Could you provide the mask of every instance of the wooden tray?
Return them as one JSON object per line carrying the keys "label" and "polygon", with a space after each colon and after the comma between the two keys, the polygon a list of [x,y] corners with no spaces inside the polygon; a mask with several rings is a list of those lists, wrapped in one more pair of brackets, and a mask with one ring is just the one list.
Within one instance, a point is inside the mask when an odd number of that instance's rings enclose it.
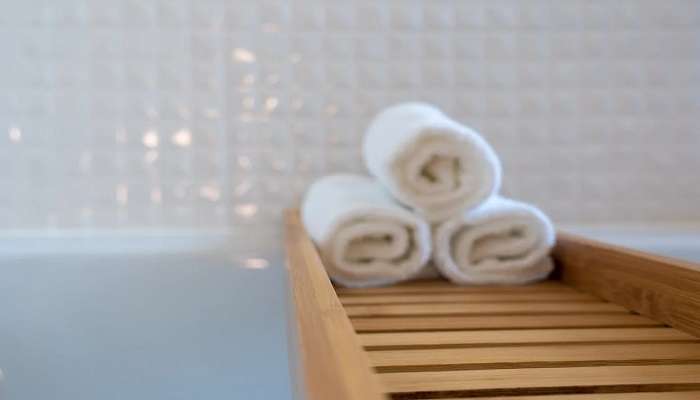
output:
{"label": "wooden tray", "polygon": [[315,248],[303,229],[296,209],[287,213],[285,227],[290,296],[290,359],[297,398],[316,400],[437,399],[470,398],[524,400],[555,400],[700,399],[700,273],[695,265],[604,244],[560,233],[553,255],[557,264],[554,279],[536,284],[517,287],[458,287],[441,280],[411,282],[391,287],[367,289],[333,288]]}

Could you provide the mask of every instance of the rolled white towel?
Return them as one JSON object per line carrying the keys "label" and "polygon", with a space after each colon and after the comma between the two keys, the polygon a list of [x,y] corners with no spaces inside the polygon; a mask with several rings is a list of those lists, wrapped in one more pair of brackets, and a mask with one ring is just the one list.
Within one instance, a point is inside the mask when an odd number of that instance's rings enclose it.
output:
{"label": "rolled white towel", "polygon": [[429,260],[431,251],[430,228],[424,221],[399,205],[372,178],[354,175],[335,175],[323,178],[313,184],[306,194],[302,207],[302,220],[307,231],[319,249],[329,276],[336,283],[350,287],[364,287],[390,284],[411,278],[419,273]]}
{"label": "rolled white towel", "polygon": [[500,197],[496,195],[478,208],[450,219],[437,226],[434,231],[434,261],[441,273],[453,282],[461,284],[522,284],[543,279],[553,270],[553,264],[548,254],[555,241],[555,232],[550,220],[542,211],[531,205]]}
{"label": "rolled white towel", "polygon": [[389,108],[377,115],[371,123],[364,136],[363,155],[368,169],[399,201],[420,213],[430,222],[439,222],[457,213],[474,207],[498,191],[501,180],[501,168],[500,161],[491,147],[480,135],[471,129],[454,121],[433,106],[422,103],[402,103]]}

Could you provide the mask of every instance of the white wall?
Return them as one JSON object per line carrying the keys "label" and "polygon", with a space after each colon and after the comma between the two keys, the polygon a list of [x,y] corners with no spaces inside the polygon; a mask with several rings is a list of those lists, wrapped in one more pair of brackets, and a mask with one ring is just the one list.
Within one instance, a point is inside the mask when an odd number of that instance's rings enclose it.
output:
{"label": "white wall", "polygon": [[505,193],[537,203],[562,224],[668,224],[700,221],[700,2],[692,0],[654,1],[514,1],[314,1],[126,0],[114,1],[5,1],[0,17],[0,230],[45,229],[233,228],[238,231],[276,227],[281,209],[293,203],[312,179],[334,171],[363,171],[359,150],[362,131],[375,111],[400,100],[420,99],[436,103],[458,119],[480,130],[501,154],[505,168]]}

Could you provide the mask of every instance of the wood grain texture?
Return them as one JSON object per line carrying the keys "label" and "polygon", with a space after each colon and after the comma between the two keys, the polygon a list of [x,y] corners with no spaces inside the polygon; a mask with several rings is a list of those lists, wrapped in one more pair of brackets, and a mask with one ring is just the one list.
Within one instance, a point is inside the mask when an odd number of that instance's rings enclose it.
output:
{"label": "wood grain texture", "polygon": [[412,304],[404,305],[400,304],[388,305],[345,305],[347,315],[351,317],[366,316],[399,316],[422,315],[528,315],[586,313],[618,313],[629,314],[628,310],[618,305],[603,302],[587,303],[541,303],[514,302],[510,303],[484,304]]}
{"label": "wood grain texture", "polygon": [[[293,314],[292,355],[298,355],[297,373],[303,399],[378,400],[385,392],[395,399],[480,397],[519,400],[629,400],[700,399],[700,338],[694,335],[700,313],[695,307],[700,300],[700,273],[671,261],[582,240],[563,234],[555,252],[564,281],[547,281],[527,286],[455,286],[443,280],[416,281],[383,288],[357,289],[332,288],[316,250],[301,226],[296,211],[286,214],[286,241]],[[666,327],[665,323],[681,327],[689,333]],[[629,309],[645,315],[632,314]]]}
{"label": "wood grain texture", "polygon": [[510,329],[563,328],[622,327],[638,327],[663,326],[659,322],[640,316],[631,314],[599,315],[582,314],[582,315],[572,314],[568,315],[543,315],[531,316],[527,315],[501,316],[449,316],[427,317],[394,317],[372,318],[353,317],[351,321],[356,331],[361,332],[404,331],[466,330]]}
{"label": "wood grain texture", "polygon": [[489,347],[467,348],[370,351],[369,355],[373,366],[382,372],[390,371],[476,369],[507,368],[521,368],[567,366],[658,364],[672,362],[676,364],[691,362],[700,363],[700,344],[694,343],[622,344],[559,344],[555,346],[533,345],[510,347]]}
{"label": "wood grain texture", "polygon": [[393,286],[370,288],[335,288],[339,297],[352,296],[369,296],[393,294],[434,294],[457,293],[461,294],[478,293],[502,294],[509,293],[579,293],[575,290],[559,282],[551,280],[528,285],[514,286],[458,286],[444,280],[438,279],[431,280],[408,282]]}
{"label": "wood grain texture", "polygon": [[[514,396],[482,397],[478,400],[696,400],[700,399],[700,391],[679,391],[677,392],[663,392],[641,393],[606,393],[584,394],[567,394],[555,395],[533,396]],[[441,400],[466,400],[466,398],[451,398]]]}
{"label": "wood grain texture", "polygon": [[559,268],[562,279],[565,283],[598,296],[644,315],[700,337],[700,271],[694,269],[699,265],[652,255],[641,252],[601,243],[571,235],[560,233],[553,254]]}
{"label": "wood grain texture", "polygon": [[360,341],[365,348],[418,347],[434,347],[441,346],[445,347],[465,345],[474,346],[505,345],[534,344],[580,343],[613,342],[617,343],[636,342],[686,342],[700,339],[688,334],[672,328],[583,328],[579,329],[537,329],[505,330],[462,331],[404,332],[378,333],[359,334]]}
{"label": "wood grain texture", "polygon": [[346,306],[351,305],[407,304],[435,304],[446,303],[453,304],[457,303],[472,304],[514,302],[540,303],[587,302],[600,302],[599,298],[591,295],[572,291],[564,292],[518,292],[496,293],[491,292],[477,293],[444,293],[422,294],[397,294],[366,296],[340,296],[341,303]]}
{"label": "wood grain texture", "polygon": [[303,381],[297,384],[297,392],[304,400],[325,400],[329,399],[350,400],[379,400],[385,398],[376,376],[371,371],[369,362],[338,299],[325,271],[315,248],[302,228],[298,212],[287,212],[285,219],[285,242],[292,303],[295,321],[291,325],[297,330],[294,334],[298,347],[299,361],[293,361],[292,369],[298,368],[302,371],[291,371]]}
{"label": "wood grain texture", "polygon": [[587,367],[543,368],[446,371],[388,373],[379,375],[386,389],[392,393],[433,392],[455,392],[455,397],[461,396],[460,392],[467,392],[471,395],[497,390],[512,394],[566,393],[566,390],[585,393],[591,391],[648,391],[653,388],[662,391],[686,389],[700,390],[700,365],[662,365],[658,366],[609,366]]}

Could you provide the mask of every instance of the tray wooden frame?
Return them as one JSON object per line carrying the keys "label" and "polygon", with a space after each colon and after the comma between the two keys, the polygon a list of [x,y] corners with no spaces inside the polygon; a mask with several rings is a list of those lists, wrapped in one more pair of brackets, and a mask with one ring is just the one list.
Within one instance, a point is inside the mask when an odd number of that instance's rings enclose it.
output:
{"label": "tray wooden frame", "polygon": [[560,232],[552,254],[558,267],[550,281],[522,287],[457,287],[442,281],[419,281],[386,288],[362,289],[335,289],[329,280],[319,254],[301,224],[298,210],[288,210],[285,215],[285,244],[290,296],[290,358],[296,398],[312,400],[350,400],[468,398],[526,400],[555,400],[700,399],[700,272],[697,265],[605,244]]}

